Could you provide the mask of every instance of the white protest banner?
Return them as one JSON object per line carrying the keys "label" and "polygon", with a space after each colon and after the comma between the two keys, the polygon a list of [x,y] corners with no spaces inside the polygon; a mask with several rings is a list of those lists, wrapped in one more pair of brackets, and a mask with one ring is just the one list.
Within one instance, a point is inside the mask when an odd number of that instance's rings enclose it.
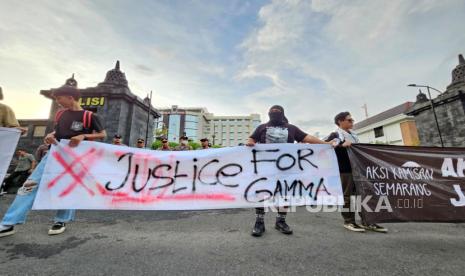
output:
{"label": "white protest banner", "polygon": [[18,129],[12,128],[8,128],[0,127],[0,186],[3,181],[6,174],[14,153],[20,137],[21,133]]}
{"label": "white protest banner", "polygon": [[38,209],[116,209],[139,210],[189,210],[258,207],[266,206],[311,205],[342,205],[343,200],[337,160],[334,150],[328,145],[290,144],[274,144],[191,151],[154,151],[85,141],[75,148],[70,148],[63,139],[60,144],[52,147],[33,208]]}

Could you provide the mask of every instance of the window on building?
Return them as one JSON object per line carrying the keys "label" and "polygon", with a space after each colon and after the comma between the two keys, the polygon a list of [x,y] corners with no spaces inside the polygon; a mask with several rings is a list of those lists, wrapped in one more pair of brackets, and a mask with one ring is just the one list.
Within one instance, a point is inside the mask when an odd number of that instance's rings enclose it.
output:
{"label": "window on building", "polygon": [[46,131],[46,126],[35,126],[33,132],[33,137],[45,137]]}
{"label": "window on building", "polygon": [[189,129],[185,129],[185,133],[188,138],[193,140],[197,140],[197,130]]}
{"label": "window on building", "polygon": [[374,129],[375,138],[378,138],[384,136],[384,133],[383,126],[375,128]]}
{"label": "window on building", "polygon": [[194,115],[186,115],[185,117],[185,121],[188,122],[193,122],[198,123],[198,116]]}
{"label": "window on building", "polygon": [[188,129],[197,129],[198,125],[196,122],[194,122],[186,121],[185,124],[185,128]]}
{"label": "window on building", "polygon": [[180,115],[171,115],[169,116],[168,133],[168,140],[171,141],[178,141],[180,130]]}

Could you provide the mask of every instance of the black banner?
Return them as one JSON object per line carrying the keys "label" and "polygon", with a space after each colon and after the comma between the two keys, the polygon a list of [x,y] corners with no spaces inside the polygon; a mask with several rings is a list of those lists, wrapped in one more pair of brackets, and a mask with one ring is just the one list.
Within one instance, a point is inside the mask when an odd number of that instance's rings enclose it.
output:
{"label": "black banner", "polygon": [[392,222],[465,222],[465,148],[412,147],[360,144],[354,144],[349,151],[355,184],[358,192],[361,196],[362,215],[367,223]]}

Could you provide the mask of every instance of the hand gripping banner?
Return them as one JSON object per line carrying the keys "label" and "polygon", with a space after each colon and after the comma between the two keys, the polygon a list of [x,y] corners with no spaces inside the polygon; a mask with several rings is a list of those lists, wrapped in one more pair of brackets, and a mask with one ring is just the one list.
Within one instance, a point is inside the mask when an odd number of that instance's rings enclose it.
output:
{"label": "hand gripping banner", "polygon": [[236,147],[191,151],[157,151],[110,145],[101,143],[84,141],[76,148],[68,147],[68,141],[63,140],[51,149],[33,208],[38,209],[116,209],[139,210],[188,210],[303,205],[342,205],[343,199],[337,160],[334,150],[329,145],[287,144],[276,144],[258,145],[254,147]]}
{"label": "hand gripping banner", "polygon": [[410,147],[359,144],[352,146],[349,152],[356,187],[361,196],[362,215],[368,223],[387,222],[465,222],[465,216],[465,160],[465,148]]}

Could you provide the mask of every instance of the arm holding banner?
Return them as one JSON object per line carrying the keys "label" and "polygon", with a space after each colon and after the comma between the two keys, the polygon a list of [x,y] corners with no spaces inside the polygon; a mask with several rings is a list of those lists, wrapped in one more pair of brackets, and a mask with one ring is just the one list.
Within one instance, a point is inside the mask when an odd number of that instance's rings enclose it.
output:
{"label": "arm holding banner", "polygon": [[[106,136],[106,132],[107,131],[103,130],[101,131],[96,133],[88,134],[83,134],[72,137],[69,144],[72,148],[78,146],[81,141],[85,140],[89,140],[91,141],[100,139],[104,139]],[[57,141],[55,135],[55,131],[51,133],[50,133],[46,136],[45,141],[47,143],[56,145]]]}
{"label": "arm holding banner", "polygon": [[88,140],[92,141],[102,139],[106,137],[106,131],[104,130],[101,131],[96,133],[88,134],[83,134],[75,136],[70,139],[70,141],[69,145],[72,147],[78,146],[80,142],[84,140]]}
{"label": "arm holding banner", "polygon": [[311,135],[306,135],[302,142],[304,143],[313,144],[328,144],[334,146],[332,147],[336,147],[337,145],[337,141],[333,140],[327,142],[319,139],[319,138],[316,137]]}

